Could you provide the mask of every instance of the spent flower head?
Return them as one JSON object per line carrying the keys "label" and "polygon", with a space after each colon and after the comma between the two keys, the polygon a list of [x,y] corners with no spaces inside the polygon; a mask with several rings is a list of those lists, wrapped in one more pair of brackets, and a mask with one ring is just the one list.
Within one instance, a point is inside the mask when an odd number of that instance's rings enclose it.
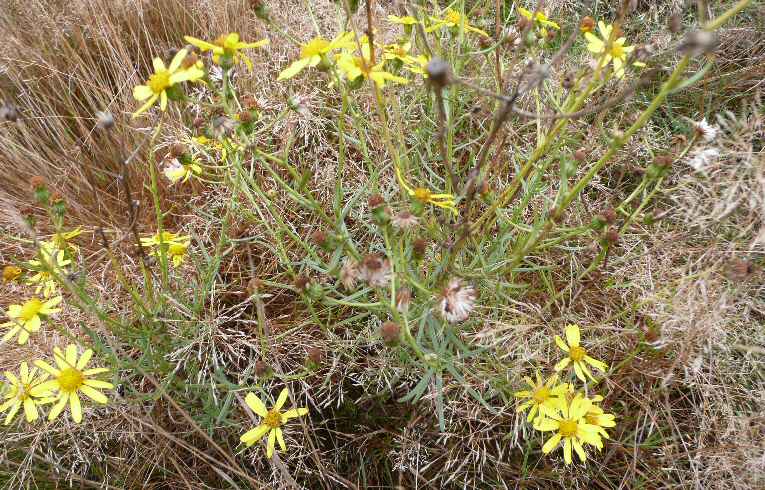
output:
{"label": "spent flower head", "polygon": [[268,458],[272,458],[277,440],[282,451],[287,450],[283,436],[282,425],[291,419],[306,415],[308,412],[308,408],[293,408],[282,412],[281,410],[289,396],[288,388],[284,388],[281,392],[274,406],[271,410],[267,410],[266,406],[253,392],[246,395],[245,402],[250,409],[263,419],[259,425],[243,434],[240,439],[248,448],[268,434],[267,450],[266,454]]}
{"label": "spent flower head", "polygon": [[476,296],[474,288],[469,285],[464,285],[459,278],[451,278],[438,298],[438,307],[440,315],[451,323],[466,321],[474,307]]}
{"label": "spent flower head", "polygon": [[13,282],[20,277],[23,271],[20,267],[12,265],[5,265],[3,269],[2,279],[3,283]]}

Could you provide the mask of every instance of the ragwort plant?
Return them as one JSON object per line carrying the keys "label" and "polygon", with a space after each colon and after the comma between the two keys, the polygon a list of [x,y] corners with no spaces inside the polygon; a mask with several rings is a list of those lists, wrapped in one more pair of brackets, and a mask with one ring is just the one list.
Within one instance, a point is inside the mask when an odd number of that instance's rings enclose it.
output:
{"label": "ragwort plant", "polygon": [[[108,400],[98,389],[112,389],[114,384],[94,378],[108,369],[85,369],[95,350],[110,362],[127,387],[147,378],[158,396],[166,398],[224,458],[233,475],[253,480],[208,434],[217,423],[237,428],[234,403],[259,423],[241,433],[240,442],[247,447],[261,441],[270,460],[278,447],[286,452],[283,424],[310,413],[304,407],[281,411],[290,394],[284,386],[271,411],[254,391],[267,395],[265,382],[274,379],[286,384],[310,373],[285,373],[280,367],[262,311],[262,286],[293,291],[327,337],[339,326],[354,328],[353,320],[375,318],[381,339],[395,354],[391,359],[417,378],[397,400],[410,403],[433,399],[439,430],[446,431],[445,404],[454,390],[464,390],[490,413],[503,398],[489,398],[470,386],[466,358],[492,359],[490,351],[471,345],[462,333],[479,325],[484,314],[524,292],[523,277],[546,270],[537,257],[571,241],[597,242],[600,253],[575,279],[580,282],[607,260],[610,249],[662,188],[668,168],[700,142],[713,140],[716,129],[703,120],[681,149],[654,156],[633,193],[612,209],[598,211],[589,226],[566,226],[566,215],[582,211],[579,197],[672,94],[698,81],[707,72],[716,29],[750,3],[744,0],[684,37],[676,36],[667,53],[632,45],[621,29],[628,18],[596,19],[586,16],[573,23],[549,18],[538,4],[514,9],[496,23],[509,26],[490,35],[463,0],[442,9],[433,2],[418,2],[386,20],[401,29],[394,43],[378,39],[367,2],[367,22],[359,26],[358,1],[337,4],[343,30],[335,36],[319,32],[313,39],[294,39],[271,19],[265,1],[253,4],[275,38],[295,44],[296,55],[277,76],[287,87],[302,77],[321,78],[339,99],[333,128],[337,138],[338,169],[327,206],[288,151],[271,151],[261,143],[269,130],[289,115],[264,116],[251,96],[239,92],[236,73],[254,68],[251,59],[269,40],[245,42],[234,31],[208,41],[189,36],[169,61],[155,56],[152,73],[132,91],[138,105],[132,118],[149,125],[144,149],[156,229],[140,234],[133,219],[131,234],[143,279],[139,284],[127,274],[125,260],[102,230],[97,233],[117,281],[134,300],[130,318],[117,318],[72,269],[86,267],[73,241],[82,231],[64,229],[65,205],[39,180],[33,183],[36,200],[47,209],[56,234],[44,241],[30,232],[37,257],[4,269],[4,281],[25,280],[38,296],[8,308],[5,341],[25,342],[62,308],[77,307],[93,316],[110,335],[89,332],[92,346],[77,356],[78,337],[63,351],[54,348],[55,367],[38,359],[39,373],[22,362],[19,375],[5,373],[10,385],[0,410],[7,411],[6,425],[22,407],[28,423],[35,423],[40,408],[51,404],[48,419],[55,419],[67,406],[75,423],[84,419],[80,394],[101,405]],[[258,376],[256,385],[242,386],[215,372],[212,400],[193,384],[183,385],[167,356],[184,344],[165,338],[168,322],[178,322],[193,335],[195,320],[201,318],[223,261],[236,242],[232,226],[241,218],[255,220],[258,209],[269,209],[276,221],[261,239],[280,260],[278,276],[253,279],[246,298],[257,305],[258,360],[247,364],[243,378]],[[531,436],[545,455],[562,446],[566,465],[575,453],[583,463],[591,449],[602,450],[619,418],[600,407],[608,393],[598,393],[612,369],[587,349],[598,342],[587,329],[568,324],[564,336],[548,340],[562,352],[557,365],[533,367],[534,377],[508,390],[503,379],[488,379],[495,392],[517,398],[532,428],[552,437]],[[203,184],[231,189],[231,199],[220,205],[222,224],[211,245],[169,224],[159,188],[163,177],[172,186]],[[602,129],[588,137],[608,142],[602,155],[590,154],[586,137],[572,129],[571,123],[628,102],[643,106],[626,129]],[[272,187],[321,223],[311,233],[301,233],[280,219]],[[370,179],[362,192],[349,193],[342,183],[350,149],[363,153]],[[493,104],[493,119],[480,140],[462,140],[472,106],[480,102]],[[551,71],[575,50],[588,52],[591,62],[556,82]],[[536,141],[514,141],[502,129],[512,121],[536,126]],[[180,137],[166,127],[167,113],[178,110],[196,115]],[[418,128],[403,128],[403,112],[420,104],[424,118]],[[472,70],[490,67],[497,85],[488,88],[471,81]],[[193,263],[193,297],[183,297],[180,270]],[[386,158],[376,162],[359,133],[383,143]],[[349,230],[347,219],[356,208],[366,217],[362,233]],[[683,55],[670,71],[661,69],[677,50]],[[538,112],[526,112],[517,106],[521,100],[534,102]],[[296,262],[286,252],[295,243],[304,257]],[[121,342],[141,350],[138,356],[126,357]],[[289,102],[291,111],[308,111],[294,96]],[[511,62],[500,60],[499,51],[511,45]],[[688,73],[693,58],[705,60],[695,73]],[[566,290],[551,295],[544,307],[549,308]],[[130,189],[125,187],[130,213],[135,212]],[[656,77],[663,80],[656,91],[646,89]],[[502,148],[510,149],[511,163],[499,157]],[[149,396],[132,387],[136,400]],[[201,402],[207,413],[192,413]]]}

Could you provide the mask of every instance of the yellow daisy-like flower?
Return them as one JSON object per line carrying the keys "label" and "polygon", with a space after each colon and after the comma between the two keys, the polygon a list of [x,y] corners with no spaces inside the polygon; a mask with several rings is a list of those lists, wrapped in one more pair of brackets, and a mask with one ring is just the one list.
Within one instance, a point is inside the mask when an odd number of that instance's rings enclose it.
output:
{"label": "yellow daisy-like flower", "polygon": [[602,447],[602,443],[596,426],[588,424],[585,417],[591,406],[592,401],[576,396],[571,402],[566,404],[559,414],[553,414],[537,418],[533,425],[535,429],[541,431],[555,431],[554,435],[544,443],[542,450],[544,454],[548,454],[554,450],[563,439],[564,459],[566,464],[572,464],[572,449],[576,452],[582,462],[586,462],[586,454],[583,447],[583,442],[598,447]]}
{"label": "yellow daisy-like flower", "polygon": [[[599,435],[605,439],[610,439],[608,432],[604,429],[614,427],[616,426],[615,415],[607,413],[600,407],[595,404],[603,400],[603,396],[597,395],[590,399],[592,403],[585,416],[586,423],[596,427]],[[601,445],[597,446],[598,449],[602,449],[602,440]],[[583,397],[583,394],[578,394],[577,397]]]}
{"label": "yellow daisy-like flower", "polygon": [[171,260],[174,266],[178,266],[184,262],[186,252],[190,244],[190,236],[186,235],[182,236],[164,230],[161,235],[158,233],[150,237],[144,237],[140,239],[142,247],[155,247],[152,253],[155,257],[160,258],[160,249],[164,248],[166,257]]}
{"label": "yellow daisy-like flower", "polygon": [[286,444],[285,444],[281,427],[284,423],[291,419],[306,415],[308,412],[308,408],[293,408],[284,412],[280,412],[289,395],[288,389],[284,388],[281,392],[272,410],[267,410],[265,404],[256,396],[252,393],[248,393],[245,399],[246,403],[250,409],[263,419],[261,424],[243,434],[240,439],[248,448],[268,434],[267,451],[267,457],[271,459],[277,440],[282,451],[286,451]]}
{"label": "yellow daisy-like flower", "polygon": [[589,356],[584,348],[580,346],[580,331],[579,326],[574,324],[566,326],[565,332],[567,343],[562,340],[560,336],[555,335],[555,341],[559,348],[569,355],[557,363],[554,367],[555,371],[560,371],[566,368],[569,364],[573,364],[574,370],[577,377],[583,382],[587,382],[585,375],[594,381],[595,380],[586,364],[587,364],[602,372],[606,372],[608,368],[606,364]]}
{"label": "yellow daisy-like flower", "polygon": [[435,23],[427,28],[425,32],[432,32],[443,27],[456,28],[462,27],[465,32],[471,32],[486,37],[490,36],[484,31],[469,24],[467,18],[463,16],[457,11],[451,8],[447,8],[444,14],[443,18],[431,17],[429,18]]}
{"label": "yellow daisy-like flower", "polygon": [[517,407],[517,411],[523,411],[530,408],[526,421],[532,421],[538,413],[541,416],[552,414],[562,411],[566,404],[565,394],[571,391],[572,387],[567,383],[556,384],[558,380],[558,375],[553,375],[545,383],[539,372],[536,372],[536,383],[524,375],[524,379],[531,389],[519,391],[515,393],[515,397],[520,398],[525,398],[529,399]]}
{"label": "yellow daisy-like flower", "polygon": [[[613,25],[607,25],[602,21],[598,21],[598,28],[601,38],[590,32],[586,32],[584,35],[588,43],[587,46],[588,51],[602,57],[602,65],[605,66],[612,62],[614,74],[618,78],[622,78],[625,73],[625,67],[628,57],[634,50],[636,46],[625,46],[626,38],[620,37],[612,40],[613,34]],[[635,62],[631,65],[638,67],[642,67],[646,65],[641,62]]]}
{"label": "yellow daisy-like flower", "polygon": [[35,291],[38,295],[42,293],[45,298],[51,297],[58,289],[57,285],[50,270],[53,270],[61,274],[67,273],[65,267],[71,264],[71,260],[65,258],[65,252],[59,249],[51,242],[41,242],[39,251],[42,260],[34,259],[28,262],[29,267],[37,272],[28,279],[28,283],[37,285]]}
{"label": "yellow daisy-like flower", "polygon": [[253,65],[249,57],[240,52],[242,50],[262,47],[269,44],[269,40],[266,39],[251,43],[242,42],[238,33],[234,32],[219,36],[218,38],[211,43],[189,36],[184,36],[185,41],[199,48],[203,52],[211,51],[213,55],[213,63],[220,65],[222,60],[230,60],[230,62],[236,64],[243,60],[249,71],[252,71]]}
{"label": "yellow daisy-like flower", "polygon": [[415,17],[409,16],[405,16],[401,17],[397,16],[391,14],[387,16],[387,20],[392,23],[406,25],[404,26],[409,26],[420,23]]}
{"label": "yellow daisy-like flower", "polygon": [[518,7],[518,12],[525,18],[532,22],[543,36],[547,35],[546,27],[550,27],[559,31],[560,27],[557,23],[549,20],[545,14],[541,12],[536,12],[536,14],[522,7]]}
{"label": "yellow daisy-like flower", "polygon": [[430,204],[442,208],[447,209],[456,215],[457,213],[456,207],[453,195],[444,193],[432,193],[429,189],[420,187],[418,188],[412,188],[405,180],[398,166],[395,166],[396,174],[398,181],[407,194],[423,204]]}
{"label": "yellow daisy-like flower", "polygon": [[201,166],[194,162],[188,164],[184,164],[178,160],[174,160],[164,168],[163,173],[170,181],[172,185],[180,181],[185,183],[193,175],[198,175],[202,173],[202,169]]}
{"label": "yellow daisy-like flower", "polygon": [[58,232],[54,234],[51,238],[51,243],[59,250],[65,251],[70,250],[74,253],[78,253],[79,247],[75,244],[69,242],[73,239],[82,234],[82,229],[80,227],[68,232]]}
{"label": "yellow daisy-like flower", "polygon": [[96,403],[104,405],[108,403],[108,398],[98,389],[113,389],[114,387],[111,383],[91,378],[96,375],[109,372],[108,368],[99,368],[85,369],[93,354],[93,350],[87,349],[78,360],[76,344],[69,344],[64,354],[58,347],[54,347],[53,351],[57,369],[42,360],[35,361],[35,365],[51,375],[54,379],[41,384],[38,389],[43,390],[55,391],[56,404],[52,407],[47,420],[53,420],[60,415],[68,403],[72,419],[77,423],[82,422],[82,404],[79,394],[82,393]]}
{"label": "yellow daisy-like flower", "polygon": [[[364,57],[354,56],[348,53],[342,53],[337,56],[337,65],[341,72],[350,80],[354,80],[360,77],[371,80],[379,87],[384,87],[386,81],[401,84],[406,84],[410,81],[405,78],[395,75],[384,70],[384,61],[372,66],[369,57],[365,56]],[[365,49],[368,45],[364,44]]]}
{"label": "yellow daisy-like flower", "polygon": [[353,32],[341,32],[338,36],[331,41],[329,41],[321,37],[316,37],[301,46],[300,55],[299,59],[292,63],[279,74],[277,80],[281,81],[293,77],[307,67],[316,67],[331,51],[339,49],[353,49],[355,45]]}
{"label": "yellow daisy-like flower", "polygon": [[22,269],[16,266],[10,265],[6,265],[3,269],[3,283],[6,283],[14,281],[22,274]]}
{"label": "yellow daisy-like flower", "polygon": [[168,101],[168,90],[175,85],[187,81],[195,81],[201,79],[204,75],[204,71],[195,64],[187,68],[182,66],[188,53],[187,49],[182,49],[172,59],[170,65],[166,66],[162,60],[157,57],[152,60],[154,72],[148,79],[145,84],[134,87],[133,96],[138,101],[147,101],[132,115],[133,119],[146,111],[159,99],[161,111],[166,110]]}
{"label": "yellow daisy-like flower", "polygon": [[0,412],[8,411],[3,425],[9,425],[12,421],[19,410],[23,407],[27,422],[31,423],[37,420],[39,416],[37,405],[49,403],[53,400],[50,392],[40,387],[42,383],[47,380],[48,375],[43,373],[38,377],[36,368],[29,369],[27,362],[21,362],[18,377],[12,373],[6,371],[4,374],[10,384],[10,390],[4,394],[5,401],[0,406]]}
{"label": "yellow daisy-like flower", "polygon": [[383,51],[383,58],[389,61],[394,60],[398,60],[408,65],[411,64],[419,64],[418,59],[410,54],[411,48],[412,47],[411,42],[406,42],[402,44],[392,44],[384,46]]}
{"label": "yellow daisy-like flower", "polygon": [[28,300],[22,304],[11,304],[6,313],[7,317],[12,321],[0,325],[10,329],[3,337],[1,342],[6,342],[14,337],[18,334],[17,344],[21,345],[27,343],[31,334],[40,330],[43,318],[47,318],[61,310],[55,307],[62,301],[62,296],[57,296],[45,301],[35,298]]}

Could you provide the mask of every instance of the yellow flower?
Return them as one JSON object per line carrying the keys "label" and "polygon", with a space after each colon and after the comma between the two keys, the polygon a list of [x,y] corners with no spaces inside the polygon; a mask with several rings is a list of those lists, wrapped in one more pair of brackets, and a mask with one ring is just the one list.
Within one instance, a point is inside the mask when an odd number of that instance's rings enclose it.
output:
{"label": "yellow flower", "polygon": [[164,230],[161,235],[158,233],[150,237],[144,237],[140,239],[142,247],[155,247],[152,253],[155,257],[160,258],[160,249],[164,248],[166,257],[171,260],[174,266],[179,266],[184,260],[186,252],[190,244],[190,236],[186,235],[182,236]]}
{"label": "yellow flower", "polygon": [[413,73],[418,74],[424,77],[424,78],[428,78],[428,74],[426,68],[430,60],[426,55],[418,55],[413,57],[414,63],[404,65],[404,68]]}
{"label": "yellow flower", "polygon": [[400,184],[404,189],[408,195],[420,202],[449,210],[456,215],[457,213],[454,198],[451,194],[442,194],[432,193],[428,188],[412,188],[405,180],[398,166],[395,167],[397,178]]}
{"label": "yellow flower", "polygon": [[402,44],[393,44],[384,46],[383,51],[383,56],[384,60],[398,60],[408,65],[412,64],[419,65],[418,59],[410,54],[411,46],[411,42],[406,42]]}
{"label": "yellow flower", "polygon": [[530,21],[532,21],[542,35],[543,36],[547,35],[546,27],[550,27],[559,31],[560,27],[557,23],[549,20],[547,16],[541,12],[536,12],[535,16],[531,11],[530,11],[522,7],[518,7],[518,10],[521,15]]}
{"label": "yellow flower", "polygon": [[252,393],[248,393],[245,399],[246,404],[259,416],[264,419],[261,424],[243,434],[240,438],[241,442],[245,443],[248,448],[268,434],[267,453],[267,457],[271,459],[277,440],[282,451],[286,451],[286,444],[285,444],[281,427],[284,423],[291,419],[306,415],[308,412],[308,408],[293,408],[281,413],[281,409],[285,403],[289,395],[288,389],[284,388],[281,392],[272,410],[268,411],[264,403],[256,396]]}
{"label": "yellow flower", "polygon": [[[625,46],[626,40],[625,36],[614,39],[613,25],[607,25],[602,21],[598,21],[598,28],[601,38],[589,31],[584,34],[587,41],[587,49],[592,53],[602,57],[602,64],[605,66],[612,62],[614,74],[618,78],[623,78],[625,71],[625,67],[628,57],[634,50],[636,46]],[[641,67],[646,65],[641,62],[634,62],[632,66]]]}
{"label": "yellow flower", "polygon": [[77,245],[69,242],[74,238],[78,236],[82,233],[82,229],[78,227],[77,229],[67,232],[57,232],[52,236],[51,241],[55,247],[59,250],[66,251],[71,249],[73,253],[77,253],[79,249]]}
{"label": "yellow flower", "polygon": [[[337,55],[337,65],[341,72],[350,80],[354,80],[361,76],[366,79],[372,80],[378,87],[384,87],[386,81],[402,84],[406,84],[410,81],[405,78],[392,74],[384,70],[384,61],[372,66],[369,56],[360,57],[352,55],[346,52],[341,54]],[[365,51],[368,51],[368,44],[363,44]]]}
{"label": "yellow flower", "polygon": [[388,15],[387,20],[392,23],[401,24],[407,26],[413,25],[419,23],[417,19],[411,16],[406,16],[400,17],[393,15]]}
{"label": "yellow flower", "polygon": [[554,450],[563,439],[564,459],[566,464],[572,464],[572,449],[576,452],[582,462],[586,462],[586,454],[583,447],[583,442],[598,447],[602,447],[602,443],[596,426],[588,424],[585,417],[591,406],[592,401],[576,396],[571,402],[566,404],[559,414],[553,414],[537,418],[533,425],[535,429],[541,431],[555,431],[554,435],[544,443],[542,450],[544,454],[548,454]]}
{"label": "yellow flower", "polygon": [[[602,401],[604,397],[597,395],[590,399],[592,403],[585,416],[586,423],[596,427],[599,435],[605,439],[611,439],[605,428],[611,428],[616,426],[615,417],[613,414],[605,413],[603,409],[595,404]],[[601,443],[598,447],[598,449],[602,449],[602,440]],[[579,397],[584,397],[581,393],[576,396]]]}
{"label": "yellow flower", "polygon": [[571,391],[571,386],[567,383],[556,384],[558,380],[558,375],[551,376],[545,384],[538,371],[536,374],[536,383],[524,375],[524,379],[531,389],[519,391],[515,393],[515,397],[522,398],[527,398],[529,399],[517,407],[517,411],[523,411],[530,408],[526,421],[532,421],[537,413],[541,416],[552,414],[562,411],[566,404],[565,394]]}
{"label": "yellow flower", "polygon": [[353,32],[342,32],[330,42],[321,37],[315,37],[306,44],[301,45],[300,58],[292,63],[279,74],[277,80],[282,80],[291,78],[307,67],[315,67],[325,58],[327,54],[336,49],[353,49],[355,45]]}
{"label": "yellow flower", "polygon": [[6,265],[3,269],[3,283],[6,283],[14,281],[22,274],[22,269],[16,266],[10,265]]}
{"label": "yellow flower", "polygon": [[269,44],[269,40],[265,39],[252,43],[242,42],[238,33],[233,32],[228,34],[222,35],[211,43],[189,36],[184,36],[185,41],[199,48],[204,52],[211,51],[213,55],[212,59],[215,64],[221,65],[221,60],[230,60],[230,62],[236,64],[243,60],[249,70],[252,71],[253,67],[252,61],[240,51],[244,49],[258,48]]}
{"label": "yellow flower", "polygon": [[146,111],[159,99],[160,103],[160,107],[162,111],[166,110],[168,99],[168,89],[179,83],[186,81],[193,81],[201,79],[204,75],[204,71],[196,65],[186,68],[181,67],[188,53],[187,49],[182,49],[174,56],[168,68],[160,58],[153,58],[153,64],[154,74],[151,75],[144,85],[139,85],[133,88],[133,96],[138,101],[147,101],[131,116],[134,118]]}
{"label": "yellow flower", "polygon": [[563,359],[554,366],[555,371],[560,371],[564,369],[572,362],[577,377],[583,382],[587,382],[585,375],[594,381],[595,380],[586,364],[590,365],[601,372],[606,372],[608,368],[606,364],[587,355],[587,351],[580,345],[580,330],[578,326],[573,324],[566,327],[565,332],[567,344],[556,334],[555,341],[559,348],[568,353],[568,357]]}
{"label": "yellow flower", "polygon": [[425,32],[432,32],[445,26],[450,28],[461,27],[466,32],[471,32],[476,33],[485,37],[489,37],[489,35],[484,31],[474,27],[469,24],[467,19],[458,12],[451,8],[447,8],[444,14],[444,18],[430,17],[434,24],[427,28]]}
{"label": "yellow flower", "polygon": [[58,287],[53,277],[51,270],[55,271],[60,274],[66,273],[65,267],[71,264],[71,260],[65,258],[65,252],[56,248],[52,242],[41,242],[39,252],[42,260],[37,259],[29,260],[28,265],[37,272],[27,280],[32,284],[37,284],[35,291],[38,295],[42,293],[45,298],[52,296],[57,291]]}
{"label": "yellow flower", "polygon": [[4,394],[5,400],[0,407],[0,412],[8,411],[4,423],[5,425],[9,425],[19,410],[23,407],[27,422],[31,423],[37,420],[39,417],[37,405],[49,403],[53,400],[50,392],[40,388],[40,385],[48,378],[47,374],[43,373],[38,377],[36,368],[29,369],[27,362],[21,362],[18,378],[12,373],[7,371],[4,373],[11,386],[10,390]]}
{"label": "yellow flower", "polygon": [[27,343],[31,334],[40,330],[43,318],[50,316],[61,310],[54,307],[63,301],[61,296],[56,296],[44,302],[37,298],[33,298],[21,304],[11,304],[6,313],[7,317],[12,321],[0,325],[10,329],[3,337],[1,342],[6,342],[18,334],[17,344],[21,345]]}
{"label": "yellow flower", "polygon": [[180,181],[185,182],[193,175],[200,175],[203,169],[195,162],[188,164],[184,164],[176,159],[174,160],[164,168],[163,173],[170,181],[172,185]]}
{"label": "yellow flower", "polygon": [[107,404],[108,398],[97,389],[114,389],[112,383],[90,378],[96,375],[108,372],[107,368],[99,368],[85,369],[93,354],[92,349],[87,349],[78,360],[77,353],[77,348],[73,343],[66,347],[65,355],[57,346],[53,348],[54,359],[58,367],[56,368],[41,360],[35,361],[35,365],[50,374],[54,379],[39,385],[39,390],[45,390],[56,391],[55,397],[57,401],[50,411],[48,419],[53,420],[61,414],[68,402],[72,419],[77,423],[82,422],[82,408],[79,393],[83,394],[95,402],[101,404]]}

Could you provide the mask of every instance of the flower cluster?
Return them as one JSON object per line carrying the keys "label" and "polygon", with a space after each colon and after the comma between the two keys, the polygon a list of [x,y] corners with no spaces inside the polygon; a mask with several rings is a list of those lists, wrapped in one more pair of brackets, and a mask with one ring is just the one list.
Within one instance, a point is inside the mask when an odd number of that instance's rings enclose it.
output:
{"label": "flower cluster", "polygon": [[[593,445],[599,450],[603,448],[603,439],[608,439],[609,435],[605,428],[615,427],[615,416],[607,413],[598,405],[603,399],[599,394],[589,399],[584,392],[577,392],[571,383],[559,382],[559,374],[553,374],[545,382],[538,371],[535,380],[524,377],[529,389],[516,392],[515,397],[525,400],[517,407],[518,412],[528,410],[527,419],[537,431],[554,433],[542,447],[543,454],[549,454],[563,442],[564,460],[566,464],[571,464],[574,451],[582,462],[586,461],[585,445]],[[556,343],[568,356],[555,365],[555,371],[561,371],[573,364],[576,377],[586,384],[587,380],[585,375],[594,380],[585,363],[590,365],[603,372],[607,370],[606,364],[592,358],[580,344],[580,328],[576,325],[567,325],[566,330],[566,343],[559,336],[555,336]]]}

